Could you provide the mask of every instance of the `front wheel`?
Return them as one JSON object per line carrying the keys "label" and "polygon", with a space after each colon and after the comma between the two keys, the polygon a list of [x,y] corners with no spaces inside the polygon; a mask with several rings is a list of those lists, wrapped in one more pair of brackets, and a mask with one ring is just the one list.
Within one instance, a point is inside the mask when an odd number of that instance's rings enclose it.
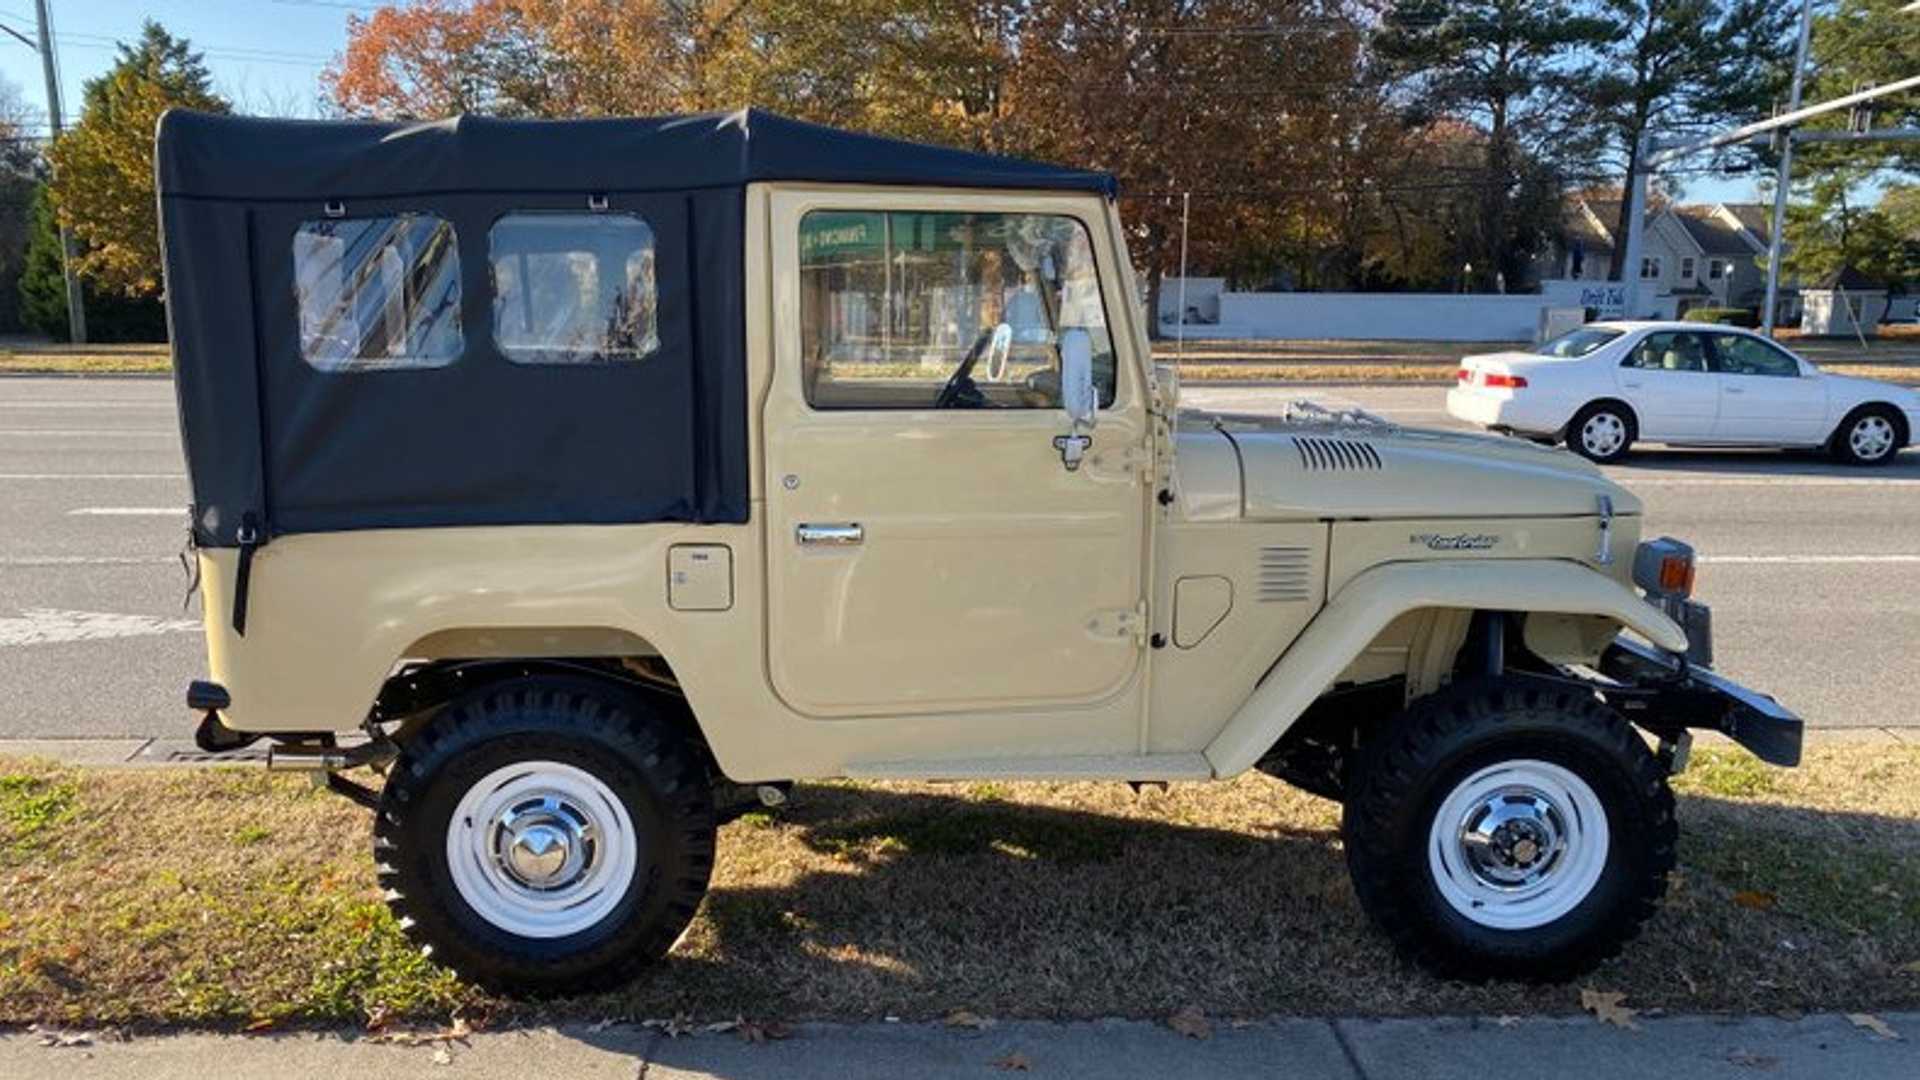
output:
{"label": "front wheel", "polygon": [[1365,751],[1345,805],[1343,822],[1348,862],[1362,906],[1405,956],[1448,976],[1559,979],[1576,976],[1618,952],[1653,912],[1674,864],[1677,833],[1672,796],[1659,765],[1629,724],[1589,695],[1522,677],[1463,684],[1416,702]]}
{"label": "front wheel", "polygon": [[1831,447],[1835,457],[1847,464],[1868,466],[1885,464],[1894,460],[1904,440],[1899,416],[1891,409],[1883,406],[1870,406],[1853,413],[1843,422],[1832,440]]}
{"label": "front wheel", "polygon": [[407,934],[436,960],[470,981],[509,993],[571,992],[614,985],[666,952],[690,921],[706,887],[713,861],[715,824],[706,767],[678,731],[643,698],[579,678],[527,678],[484,688],[452,704],[406,743],[389,776],[375,823],[375,854],[390,907]]}

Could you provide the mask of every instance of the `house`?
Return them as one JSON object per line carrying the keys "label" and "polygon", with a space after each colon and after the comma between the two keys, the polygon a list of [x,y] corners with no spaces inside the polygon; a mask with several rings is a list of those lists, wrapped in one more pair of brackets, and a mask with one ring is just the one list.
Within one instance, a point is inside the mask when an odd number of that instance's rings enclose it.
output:
{"label": "house", "polygon": [[[1642,313],[1678,318],[1694,307],[1728,307],[1758,310],[1764,302],[1769,208],[1756,203],[1717,203],[1696,205],[1661,205],[1646,215],[1639,266],[1626,269],[1641,285]],[[1622,204],[1616,200],[1577,198],[1566,204],[1558,240],[1540,263],[1541,278],[1578,282],[1606,281],[1616,244],[1614,234]],[[1798,297],[1790,282],[1782,281],[1778,322],[1798,317]]]}
{"label": "house", "polygon": [[1870,278],[1850,265],[1845,265],[1805,289],[1805,312],[1801,327],[1807,335],[1874,337],[1880,320],[1887,314],[1888,290],[1885,284]]}

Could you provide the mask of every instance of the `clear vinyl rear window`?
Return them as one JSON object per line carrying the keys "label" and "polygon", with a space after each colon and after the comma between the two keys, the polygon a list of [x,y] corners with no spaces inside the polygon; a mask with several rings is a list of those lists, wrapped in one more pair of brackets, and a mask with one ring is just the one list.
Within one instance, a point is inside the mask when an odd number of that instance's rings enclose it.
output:
{"label": "clear vinyl rear window", "polygon": [[517,213],[500,218],[488,233],[494,294],[492,303],[494,344],[509,361],[525,364],[602,364],[640,361],[659,349],[654,233],[642,217],[621,213]]}
{"label": "clear vinyl rear window", "polygon": [[374,218],[310,220],[302,223],[292,241],[302,358],[311,366],[325,372],[435,368],[451,364],[462,352],[460,272],[456,240],[452,224],[433,214],[407,214]]}

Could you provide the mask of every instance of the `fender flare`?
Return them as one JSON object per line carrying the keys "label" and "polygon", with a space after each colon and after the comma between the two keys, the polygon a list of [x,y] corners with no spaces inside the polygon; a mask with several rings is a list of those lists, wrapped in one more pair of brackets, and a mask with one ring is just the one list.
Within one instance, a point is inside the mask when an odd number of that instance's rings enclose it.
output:
{"label": "fender flare", "polygon": [[1491,560],[1387,563],[1365,570],[1340,589],[1286,651],[1204,751],[1216,777],[1231,777],[1253,766],[1345,668],[1393,620],[1406,612],[1424,608],[1458,608],[1595,615],[1615,619],[1664,650],[1685,651],[1685,630],[1629,587],[1578,562],[1544,559]]}

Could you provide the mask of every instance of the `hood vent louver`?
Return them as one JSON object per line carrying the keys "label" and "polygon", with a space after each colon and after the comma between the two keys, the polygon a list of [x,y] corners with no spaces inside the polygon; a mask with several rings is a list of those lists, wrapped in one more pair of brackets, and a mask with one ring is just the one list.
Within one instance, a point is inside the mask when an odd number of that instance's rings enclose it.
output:
{"label": "hood vent louver", "polygon": [[1300,455],[1303,468],[1312,471],[1347,471],[1378,470],[1383,467],[1382,459],[1376,449],[1368,443],[1351,439],[1296,435],[1291,437],[1296,449]]}
{"label": "hood vent louver", "polygon": [[1256,591],[1259,602],[1296,602],[1308,600],[1311,592],[1312,554],[1309,548],[1300,546],[1262,546],[1260,550],[1257,587]]}

